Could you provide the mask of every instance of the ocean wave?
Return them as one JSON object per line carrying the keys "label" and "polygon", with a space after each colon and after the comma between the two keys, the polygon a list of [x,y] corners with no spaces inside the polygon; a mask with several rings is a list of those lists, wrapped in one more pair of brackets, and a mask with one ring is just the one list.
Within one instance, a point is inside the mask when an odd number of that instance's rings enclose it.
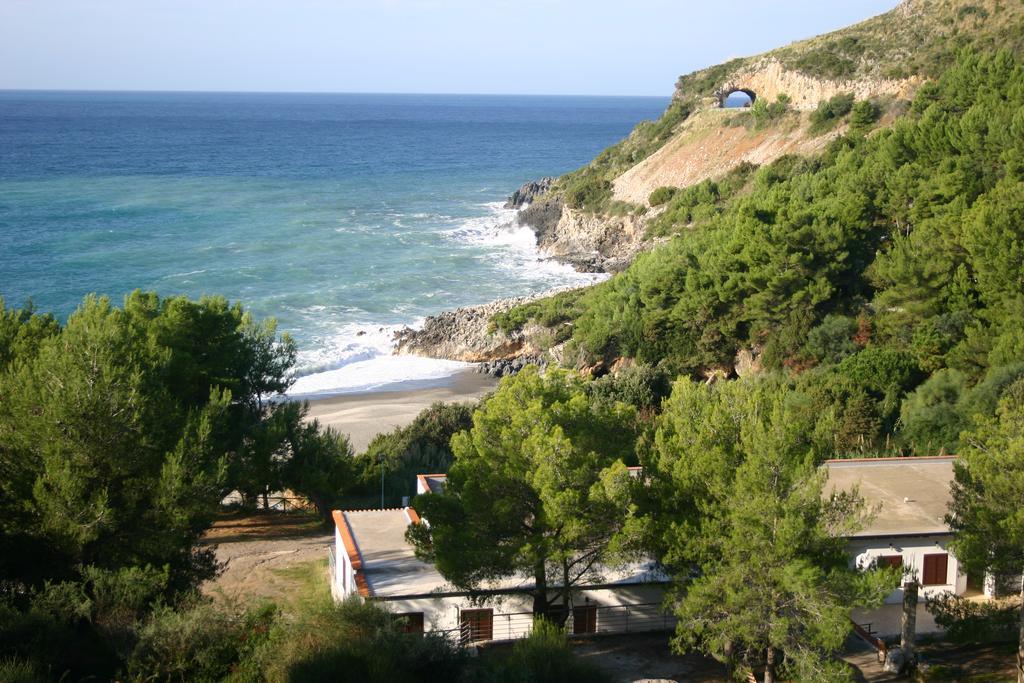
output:
{"label": "ocean wave", "polygon": [[[288,393],[292,397],[307,398],[441,384],[473,364],[437,359],[394,355],[395,333],[405,327],[419,328],[424,318],[411,319],[408,324],[384,324],[369,322],[364,317],[362,322],[342,324],[335,334],[311,340],[308,348],[300,353],[295,383]],[[469,250],[472,258],[489,263],[491,268],[507,274],[512,294],[527,294],[594,283],[604,279],[608,275],[576,272],[572,267],[545,256],[539,251],[533,229],[516,223],[516,209],[504,209],[502,202],[491,202],[481,205],[480,215],[463,219],[452,219],[450,228],[436,232],[456,248]],[[333,307],[313,305],[303,309],[303,313],[313,318],[334,317]],[[390,320],[401,320],[416,310],[415,306],[398,303],[391,307]],[[427,299],[444,299],[445,291],[427,293]],[[412,214],[412,218],[419,220],[421,215]],[[363,311],[360,316],[373,315]]]}

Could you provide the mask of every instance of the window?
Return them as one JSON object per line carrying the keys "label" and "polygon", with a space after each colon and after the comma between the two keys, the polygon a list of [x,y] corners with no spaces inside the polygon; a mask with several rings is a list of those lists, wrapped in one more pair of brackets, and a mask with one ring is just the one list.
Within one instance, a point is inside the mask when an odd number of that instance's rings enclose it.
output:
{"label": "window", "polygon": [[404,613],[397,615],[402,622],[403,632],[410,633],[420,634],[424,633],[424,612],[413,612],[411,613]]}
{"label": "window", "polygon": [[894,567],[899,568],[903,566],[903,559],[902,555],[884,555],[877,558],[877,567]]}
{"label": "window", "polygon": [[947,584],[948,563],[948,555],[945,553],[937,554],[925,554],[923,560],[923,585],[943,585]]}
{"label": "window", "polygon": [[597,608],[595,604],[573,607],[573,634],[579,634],[596,633],[597,629]]}
{"label": "window", "polygon": [[484,641],[493,639],[493,609],[474,609],[472,610],[462,610],[460,616],[460,623],[462,639],[467,642]]}

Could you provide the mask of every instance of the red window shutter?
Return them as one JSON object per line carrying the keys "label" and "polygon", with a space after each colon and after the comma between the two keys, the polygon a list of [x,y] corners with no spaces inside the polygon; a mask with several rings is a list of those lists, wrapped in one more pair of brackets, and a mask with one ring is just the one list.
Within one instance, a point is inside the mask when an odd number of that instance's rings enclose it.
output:
{"label": "red window shutter", "polygon": [[902,555],[886,555],[879,557],[878,562],[879,566],[902,567],[903,563],[903,559]]}
{"label": "red window shutter", "polygon": [[923,569],[923,585],[943,585],[947,584],[948,566],[948,554],[944,553],[938,554],[928,554],[924,556]]}

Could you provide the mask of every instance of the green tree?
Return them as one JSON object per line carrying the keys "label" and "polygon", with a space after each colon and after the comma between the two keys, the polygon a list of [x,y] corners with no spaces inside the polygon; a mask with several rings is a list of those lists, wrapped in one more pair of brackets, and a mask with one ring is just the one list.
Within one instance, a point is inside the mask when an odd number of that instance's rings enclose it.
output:
{"label": "green tree", "polygon": [[0,523],[1,563],[9,579],[36,586],[46,579],[72,579],[77,565],[111,569],[147,565],[171,567],[170,591],[184,590],[216,571],[211,553],[195,547],[227,489],[244,443],[267,416],[257,396],[285,388],[294,347],[287,338],[277,338],[272,324],[255,324],[241,308],[217,297],[194,301],[135,292],[117,309],[106,298],[88,297],[62,329],[40,316],[17,314],[15,340],[32,341],[5,345],[19,355],[0,374],[0,508],[6,513]]}
{"label": "green tree", "polygon": [[845,537],[857,529],[867,515],[863,502],[855,493],[832,492],[824,497],[825,477],[816,467],[821,456],[814,437],[814,417],[808,403],[784,384],[770,378],[762,381],[739,381],[718,387],[708,387],[681,380],[668,403],[651,449],[645,455],[652,487],[646,512],[649,535],[681,587],[670,600],[679,618],[675,646],[682,651],[695,647],[730,665],[765,669],[764,681],[774,681],[784,671],[803,680],[835,681],[843,677],[843,667],[831,659],[849,632],[851,606],[880,603],[896,582],[891,573],[863,574],[849,567]]}
{"label": "green tree", "polygon": [[415,492],[415,474],[446,473],[454,458],[450,444],[453,434],[472,428],[473,403],[453,404],[437,402],[421,412],[412,423],[388,433],[378,434],[369,444],[366,451],[355,458],[354,466],[358,480],[356,484],[362,493],[369,494],[379,491],[382,464],[386,477],[386,494],[390,497],[412,496]]}
{"label": "green tree", "polygon": [[[955,465],[955,481],[952,488],[952,500],[947,520],[955,535],[951,548],[967,572],[979,574],[987,572],[997,575],[1020,575],[1024,568],[1024,381],[1019,380],[1009,388],[999,406],[997,416],[981,419],[975,429],[963,435],[961,457]],[[1022,583],[1017,662],[1017,682],[1024,682],[1024,583]]]}
{"label": "green tree", "polygon": [[430,524],[411,526],[409,535],[420,557],[435,564],[445,578],[462,589],[475,591],[505,577],[524,575],[533,578],[533,612],[538,615],[551,615],[553,604],[567,605],[574,585],[599,573],[602,564],[612,559],[615,547],[614,539],[625,523],[632,481],[625,464],[633,454],[637,421],[635,410],[625,404],[590,400],[583,381],[576,375],[552,369],[543,375],[531,367],[503,381],[497,392],[473,414],[473,428],[452,438],[455,457],[444,494],[418,496],[413,506]]}

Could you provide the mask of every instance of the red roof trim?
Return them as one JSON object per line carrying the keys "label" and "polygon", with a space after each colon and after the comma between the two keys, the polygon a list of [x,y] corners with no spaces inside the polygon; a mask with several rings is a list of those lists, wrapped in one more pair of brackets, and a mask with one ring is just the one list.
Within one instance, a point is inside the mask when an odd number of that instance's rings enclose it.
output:
{"label": "red roof trim", "polygon": [[372,596],[372,592],[369,587],[362,566],[362,561],[350,527],[344,513],[335,509],[332,515],[344,546],[354,573],[357,590],[361,596],[367,598]]}
{"label": "red roof trim", "polygon": [[416,511],[411,507],[409,507],[404,509],[411,524],[419,524],[421,521],[421,519]]}

